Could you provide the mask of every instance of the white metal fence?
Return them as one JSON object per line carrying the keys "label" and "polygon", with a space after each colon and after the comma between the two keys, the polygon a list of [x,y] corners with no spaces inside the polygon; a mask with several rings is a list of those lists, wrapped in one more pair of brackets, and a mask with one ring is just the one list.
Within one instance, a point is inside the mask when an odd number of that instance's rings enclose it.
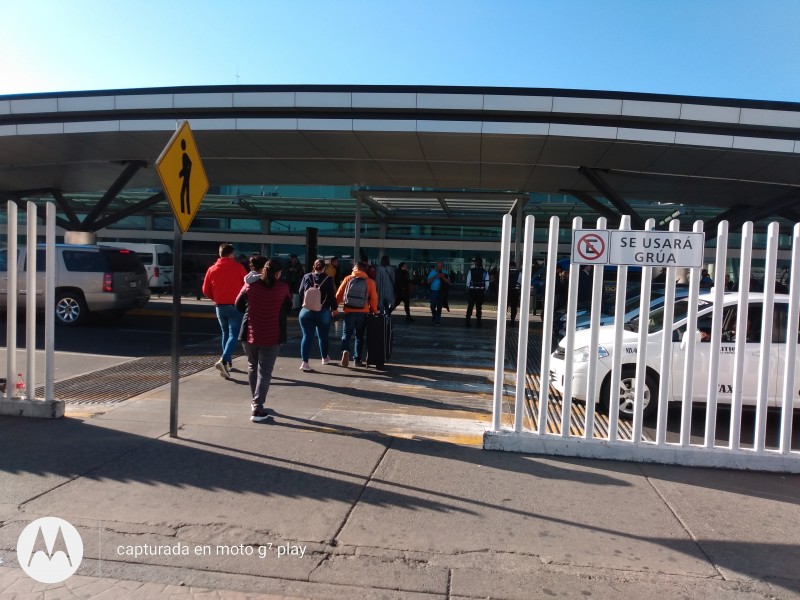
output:
{"label": "white metal fence", "polygon": [[[576,332],[578,264],[569,271],[565,336],[551,355],[559,219],[553,216],[548,223],[547,271],[541,331],[528,319],[519,319],[517,357],[506,357],[506,309],[509,285],[507,268],[500,271],[492,427],[485,435],[484,448],[555,455],[757,470],[800,472],[800,448],[792,448],[792,421],[800,410],[800,369],[798,365],[798,316],[800,312],[800,223],[791,231],[791,263],[788,295],[775,295],[780,230],[776,222],[769,226],[763,264],[764,292],[752,293],[749,286],[753,257],[753,223],[743,224],[740,249],[728,249],[728,222],[719,223],[713,267],[717,285],[723,281],[729,256],[739,260],[738,291],[727,293],[721,284],[699,296],[701,268],[691,268],[686,301],[675,302],[677,267],[666,267],[662,305],[651,314],[653,267],[644,266],[633,293],[628,288],[629,267],[617,266],[612,326],[599,327],[605,266],[597,265],[593,269],[588,331]],[[531,215],[525,221],[520,315],[528,315],[535,220]],[[723,341],[723,319],[740,332],[748,330],[748,307],[760,306],[760,341],[752,343],[743,335]],[[637,337],[624,323],[626,296],[640,295]],[[506,358],[516,358],[513,414],[504,398]],[[623,406],[631,405],[629,436],[620,436],[620,390],[627,393]],[[508,264],[511,238],[511,216],[503,219],[501,264]],[[541,335],[541,354],[538,367],[529,368],[529,345],[531,335]],[[539,378],[538,399],[526,387],[526,377]],[[645,395],[656,387],[659,393],[647,397],[656,409],[645,419]],[[560,423],[553,423],[551,407],[560,403]],[[577,414],[582,414],[580,432],[569,426]],[[704,338],[697,327],[699,312],[708,331]],[[619,229],[630,230],[630,219],[624,216]],[[584,229],[580,217],[572,221],[573,230]],[[670,222],[670,232],[680,232],[679,221]],[[697,221],[691,231],[703,232],[703,222]],[[645,224],[645,232],[655,229],[652,219]],[[605,219],[598,219],[597,229],[606,229]],[[607,421],[599,428],[596,419]]]}
{"label": "white metal fence", "polygon": [[[55,312],[55,207],[51,202],[45,206],[45,242],[44,289],[37,289],[37,267],[38,217],[36,203],[28,202],[26,208],[25,246],[26,250],[25,277],[25,368],[17,366],[17,339],[19,282],[18,207],[14,202],[7,202],[7,222],[6,309],[6,393],[4,399],[8,401],[18,401],[16,386],[18,375],[22,376],[25,386],[25,398],[31,400],[42,400],[52,402],[54,389],[54,334]],[[44,396],[37,398],[36,338],[37,326],[37,296],[44,298],[45,329],[44,368]],[[2,411],[6,414],[39,415],[45,414],[24,409],[13,410],[13,405],[5,404]]]}

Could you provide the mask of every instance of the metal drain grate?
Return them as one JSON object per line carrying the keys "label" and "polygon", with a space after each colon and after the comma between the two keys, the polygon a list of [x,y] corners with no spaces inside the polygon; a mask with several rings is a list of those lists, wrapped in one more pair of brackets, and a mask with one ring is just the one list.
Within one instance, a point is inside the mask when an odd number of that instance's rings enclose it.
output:
{"label": "metal drain grate", "polygon": [[[54,383],[54,399],[62,400],[71,405],[111,405],[119,403],[167,384],[171,382],[171,357],[162,355],[137,359],[118,365]],[[217,357],[215,350],[209,349],[207,353],[182,355],[179,362],[179,374],[182,378],[212,367]],[[37,386],[37,397],[44,397],[44,386]]]}
{"label": "metal drain grate", "polygon": [[[532,429],[538,429],[539,398],[541,398],[541,383],[538,371],[542,349],[541,340],[541,330],[536,331],[533,327],[529,336],[525,391],[526,415]],[[563,403],[563,399],[557,390],[548,384],[548,398],[546,432],[560,435]],[[572,401],[570,412],[570,436],[583,437],[586,419],[586,411],[585,404]],[[518,332],[511,330],[507,332],[506,345],[506,367],[516,371],[517,344]],[[609,420],[607,415],[597,410],[595,417],[593,437],[603,439],[608,437]],[[618,439],[631,441],[633,434],[631,423],[624,420],[618,420]],[[648,441],[654,441],[650,434],[643,430],[642,439]],[[513,414],[513,404],[507,408]]]}

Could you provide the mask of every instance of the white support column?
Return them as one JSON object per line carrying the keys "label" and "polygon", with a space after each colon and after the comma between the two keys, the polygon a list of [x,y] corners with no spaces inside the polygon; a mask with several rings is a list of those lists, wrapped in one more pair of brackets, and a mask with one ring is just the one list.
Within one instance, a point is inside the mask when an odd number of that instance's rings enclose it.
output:
{"label": "white support column", "polygon": [[46,263],[45,270],[46,277],[45,282],[45,387],[44,400],[49,402],[54,401],[54,377],[55,345],[55,288],[56,254],[55,242],[56,238],[56,206],[49,202],[46,206],[46,224],[45,243],[46,247],[45,256]]}
{"label": "white support column", "polygon": [[8,254],[7,277],[7,345],[6,375],[7,379],[6,390],[6,398],[13,398],[17,374],[16,358],[17,318],[18,265],[18,245],[17,241],[18,229],[18,212],[17,205],[9,200],[7,204],[7,250]]}
{"label": "white support column", "polygon": [[[501,268],[498,272],[499,281],[495,356],[494,375],[493,408],[492,431],[501,431],[502,421],[503,395],[506,333],[506,314],[509,268]],[[508,266],[509,260],[511,229],[511,216],[507,214],[503,216],[502,227],[500,265]]]}
{"label": "white support column", "polygon": [[36,314],[37,278],[37,208],[35,202],[27,201],[26,222],[27,226],[26,255],[26,358],[25,381],[27,398],[35,399],[36,381]]}

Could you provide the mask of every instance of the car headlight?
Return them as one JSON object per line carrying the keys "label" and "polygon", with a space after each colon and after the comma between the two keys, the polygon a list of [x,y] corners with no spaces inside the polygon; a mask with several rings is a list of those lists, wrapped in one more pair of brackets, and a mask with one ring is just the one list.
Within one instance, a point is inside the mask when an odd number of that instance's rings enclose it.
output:
{"label": "car headlight", "polygon": [[[589,358],[589,346],[585,346],[577,349],[573,353],[573,362],[588,362]],[[597,351],[597,358],[603,358],[609,356],[609,352],[602,346],[598,346]]]}

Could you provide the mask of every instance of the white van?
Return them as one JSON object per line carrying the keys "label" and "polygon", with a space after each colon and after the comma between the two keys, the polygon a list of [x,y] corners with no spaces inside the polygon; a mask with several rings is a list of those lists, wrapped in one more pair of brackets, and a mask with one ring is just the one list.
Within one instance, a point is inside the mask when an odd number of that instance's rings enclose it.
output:
{"label": "white van", "polygon": [[147,272],[149,288],[156,293],[165,291],[172,286],[174,269],[173,254],[171,248],[165,244],[145,243],[111,242],[99,241],[100,245],[129,249],[136,253],[144,265]]}

